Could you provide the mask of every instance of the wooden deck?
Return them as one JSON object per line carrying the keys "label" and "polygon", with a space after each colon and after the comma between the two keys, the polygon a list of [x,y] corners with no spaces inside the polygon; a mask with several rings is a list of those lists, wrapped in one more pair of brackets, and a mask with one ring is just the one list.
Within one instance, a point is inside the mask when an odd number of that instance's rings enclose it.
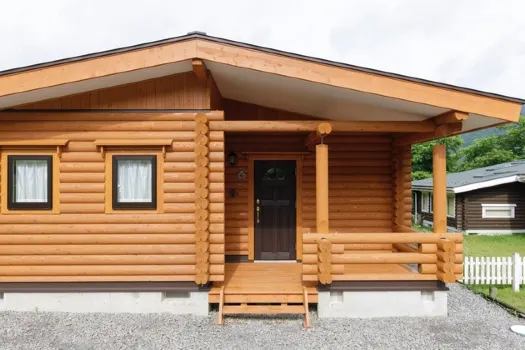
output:
{"label": "wooden deck", "polygon": [[218,303],[221,288],[224,286],[225,303],[259,303],[263,302],[272,303],[303,303],[303,286],[306,286],[310,303],[317,303],[317,290],[314,283],[303,283],[301,278],[302,268],[302,263],[227,263],[225,267],[225,281],[222,283],[214,283],[209,293],[209,303]]}
{"label": "wooden deck", "polygon": [[[214,284],[209,293],[209,303],[220,303],[220,291],[224,286],[225,303],[303,303],[303,285],[307,288],[310,303],[318,303],[318,294],[315,282],[302,282],[302,263],[226,263],[225,270],[225,282]],[[350,281],[383,280],[411,280],[436,279],[433,275],[423,275],[413,271],[404,264],[353,264],[345,266],[343,280]]]}

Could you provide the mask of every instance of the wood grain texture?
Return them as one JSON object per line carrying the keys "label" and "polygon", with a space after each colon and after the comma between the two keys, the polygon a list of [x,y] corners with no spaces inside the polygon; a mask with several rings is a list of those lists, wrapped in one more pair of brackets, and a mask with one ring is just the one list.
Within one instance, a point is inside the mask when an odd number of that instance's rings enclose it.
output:
{"label": "wood grain texture", "polygon": [[[392,231],[393,203],[392,165],[390,160],[392,149],[390,135],[331,134],[324,139],[329,148],[329,218],[331,232],[388,232]],[[224,153],[235,152],[238,157],[237,165],[225,167],[226,197],[225,201],[226,213],[225,229],[226,255],[250,255],[249,225],[251,209],[249,195],[250,182],[248,155],[264,153],[272,154],[301,152],[304,159],[302,170],[301,213],[301,233],[316,232],[316,180],[315,157],[313,150],[309,151],[304,143],[307,133],[296,133],[264,134],[249,133],[245,134],[227,134]],[[229,100],[225,100],[225,117],[234,119],[263,118],[273,119],[277,116],[291,120],[294,115],[286,112],[273,110]],[[401,192],[404,206],[410,213],[410,190]],[[241,170],[248,175],[244,181],[238,179],[237,175]],[[404,181],[410,183],[410,178],[405,175]],[[404,170],[411,163],[408,158]],[[363,152],[366,157],[360,157]],[[233,196],[227,195],[231,192]]]}
{"label": "wood grain texture", "polygon": [[95,109],[210,109],[210,103],[208,87],[206,81],[200,81],[193,72],[186,72],[125,85],[98,90],[25,105],[18,108],[25,109],[80,109],[84,110]]}
{"label": "wood grain texture", "polygon": [[[224,136],[222,132],[210,134],[209,168],[199,173],[195,164],[195,125],[196,113],[74,112],[35,112],[0,113],[0,140],[16,139],[21,130],[29,130],[24,138],[29,141],[36,140],[41,144],[38,149],[36,143],[29,148],[13,144],[3,149],[0,169],[2,206],[6,203],[5,158],[8,154],[56,154],[55,147],[50,148],[40,140],[48,140],[54,145],[68,134],[69,142],[64,146],[61,158],[54,157],[56,184],[56,204],[51,212],[38,211],[9,213],[3,211],[0,215],[0,281],[56,281],[193,281],[200,262],[195,239],[200,237],[195,222],[196,206],[206,206],[210,211],[205,218],[208,227],[206,257],[209,280],[220,281],[224,279],[224,193],[219,191],[224,188],[223,144]],[[115,211],[111,209],[111,158],[112,154],[157,154],[157,210]],[[195,182],[198,174],[209,178],[210,189],[207,193],[207,202],[198,201]],[[133,89],[129,86],[117,93],[134,97]],[[209,112],[208,117],[213,120],[222,119],[222,112]],[[106,148],[105,159],[98,150],[95,140]],[[168,134],[185,136],[172,142]],[[162,146],[166,147],[166,160],[162,155]],[[141,137],[143,133],[149,135],[145,142]],[[22,119],[12,121],[17,116]]]}

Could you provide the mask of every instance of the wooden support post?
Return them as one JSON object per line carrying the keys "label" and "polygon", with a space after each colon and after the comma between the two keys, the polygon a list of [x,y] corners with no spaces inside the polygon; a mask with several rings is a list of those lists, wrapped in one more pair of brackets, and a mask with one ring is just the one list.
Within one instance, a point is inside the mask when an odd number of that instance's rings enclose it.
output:
{"label": "wooden support post", "polygon": [[317,233],[328,233],[329,229],[329,209],[328,205],[329,195],[328,166],[328,146],[324,144],[316,145],[316,230]]}
{"label": "wooden support post", "polygon": [[455,251],[455,244],[453,241],[443,238],[437,244],[437,254],[436,252],[437,260],[437,271],[436,275],[439,280],[445,283],[451,283],[456,281],[456,277],[454,272],[455,266],[454,261],[456,260]]}
{"label": "wooden support post", "polygon": [[209,150],[208,146],[209,140],[208,134],[209,128],[207,127],[208,119],[206,115],[202,114],[198,114],[195,119],[196,124],[195,131],[195,161],[196,165],[195,176],[195,215],[196,269],[195,282],[200,285],[204,285],[209,281],[210,273],[210,266],[209,259],[210,255],[209,228],[210,224],[209,219],[209,192],[208,188],[209,184],[209,171],[208,166],[209,162],[208,157]]}
{"label": "wooden support post", "polygon": [[305,311],[304,320],[304,327],[306,328],[310,328],[311,324],[310,325],[309,308],[308,294],[306,286],[303,286],[303,302]]}
{"label": "wooden support post", "polygon": [[447,208],[446,179],[446,147],[442,144],[438,144],[433,147],[433,224],[435,233],[446,233],[447,227],[447,216],[446,212]]}
{"label": "wooden support post", "polygon": [[332,244],[329,240],[325,238],[318,239],[318,259],[317,263],[318,271],[318,279],[321,284],[332,284]]}
{"label": "wooden support post", "polygon": [[223,320],[224,314],[223,315],[224,310],[224,303],[225,297],[224,292],[225,288],[223,285],[220,290],[219,301],[219,307],[217,324],[219,325],[223,325],[224,323],[224,318]]}

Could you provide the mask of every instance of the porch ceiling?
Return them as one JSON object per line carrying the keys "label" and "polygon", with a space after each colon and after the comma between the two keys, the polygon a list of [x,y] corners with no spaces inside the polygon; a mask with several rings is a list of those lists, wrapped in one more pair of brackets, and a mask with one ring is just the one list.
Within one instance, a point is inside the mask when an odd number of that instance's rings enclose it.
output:
{"label": "porch ceiling", "polygon": [[447,109],[390,98],[348,89],[341,88],[300,79],[291,78],[275,74],[271,74],[209,61],[205,61],[206,65],[211,72],[223,97],[240,101],[312,116],[320,119],[343,120],[394,121],[421,121],[448,111]]}

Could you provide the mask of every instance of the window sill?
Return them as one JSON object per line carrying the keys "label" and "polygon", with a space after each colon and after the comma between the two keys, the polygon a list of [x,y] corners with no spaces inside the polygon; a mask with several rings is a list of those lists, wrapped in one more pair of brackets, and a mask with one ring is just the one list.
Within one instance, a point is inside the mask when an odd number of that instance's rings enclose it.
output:
{"label": "window sill", "polygon": [[60,214],[60,210],[14,210],[2,209],[1,214],[4,215],[52,215],[56,215]]}
{"label": "window sill", "polygon": [[160,208],[154,209],[118,209],[108,208],[110,209],[106,209],[105,213],[108,214],[160,214],[165,213]]}

